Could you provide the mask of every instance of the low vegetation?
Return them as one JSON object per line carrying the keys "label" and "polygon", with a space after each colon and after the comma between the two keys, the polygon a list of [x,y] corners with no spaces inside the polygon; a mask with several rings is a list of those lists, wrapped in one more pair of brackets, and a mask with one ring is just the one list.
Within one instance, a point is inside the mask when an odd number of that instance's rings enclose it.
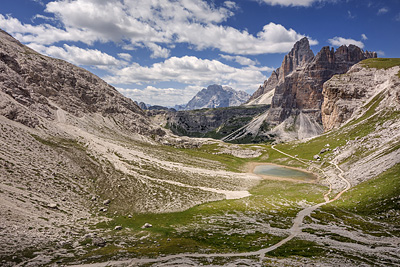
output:
{"label": "low vegetation", "polygon": [[[400,66],[400,58],[369,58],[371,59],[367,59],[361,62],[364,66],[371,68],[382,69],[388,69],[396,66]],[[400,72],[399,70],[398,76],[400,77]]]}

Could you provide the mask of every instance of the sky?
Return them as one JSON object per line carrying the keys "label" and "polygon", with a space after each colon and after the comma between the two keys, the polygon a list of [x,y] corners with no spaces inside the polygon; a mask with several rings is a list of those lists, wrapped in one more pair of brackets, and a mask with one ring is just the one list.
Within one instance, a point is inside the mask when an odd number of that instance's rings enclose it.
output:
{"label": "sky", "polygon": [[296,41],[307,36],[315,55],[323,46],[337,46],[355,44],[365,50],[378,52],[378,57],[400,57],[400,0],[122,0],[1,0],[0,11],[0,28],[6,31],[17,39],[40,53],[65,60],[89,70],[109,83],[127,97],[153,105],[173,106],[186,103],[200,90],[211,84],[225,85],[251,94],[269,77],[272,71],[280,66],[284,56],[288,53]]}

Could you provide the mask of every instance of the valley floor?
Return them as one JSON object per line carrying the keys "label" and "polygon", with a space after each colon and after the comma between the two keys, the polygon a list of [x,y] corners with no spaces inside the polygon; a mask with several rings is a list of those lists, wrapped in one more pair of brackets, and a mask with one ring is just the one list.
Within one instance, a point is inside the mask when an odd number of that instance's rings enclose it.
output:
{"label": "valley floor", "polygon": [[[322,136],[306,143],[271,145],[235,145],[209,140],[181,139],[164,140],[161,146],[158,141],[144,140],[118,132],[111,121],[89,118],[75,119],[61,112],[55,132],[63,134],[49,136],[6,120],[1,125],[1,169],[0,207],[2,215],[0,261],[3,266],[71,265],[116,266],[197,266],[201,265],[220,266],[261,266],[278,265],[301,266],[315,264],[326,266],[376,266],[399,265],[400,227],[398,220],[400,196],[399,163],[375,178],[359,184],[353,183],[347,169],[343,171],[343,166],[329,159],[332,152],[327,152],[322,161],[312,160],[312,156],[326,146],[328,137]],[[318,175],[318,182],[300,180],[264,179],[247,171],[250,166],[265,162],[307,170]],[[89,129],[98,129],[94,134],[81,125],[90,125]]]}

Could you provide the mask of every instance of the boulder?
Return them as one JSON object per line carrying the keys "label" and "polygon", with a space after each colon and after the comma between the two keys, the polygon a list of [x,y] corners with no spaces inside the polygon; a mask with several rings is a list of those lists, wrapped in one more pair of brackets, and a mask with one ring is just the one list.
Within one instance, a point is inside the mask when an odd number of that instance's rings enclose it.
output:
{"label": "boulder", "polygon": [[147,228],[151,228],[153,226],[149,223],[145,223],[141,228],[143,229]]}
{"label": "boulder", "polygon": [[103,238],[99,237],[95,237],[92,239],[92,243],[94,246],[103,247],[106,245],[106,241]]}
{"label": "boulder", "polygon": [[49,208],[54,209],[58,209],[58,207],[56,203],[49,203],[48,206]]}

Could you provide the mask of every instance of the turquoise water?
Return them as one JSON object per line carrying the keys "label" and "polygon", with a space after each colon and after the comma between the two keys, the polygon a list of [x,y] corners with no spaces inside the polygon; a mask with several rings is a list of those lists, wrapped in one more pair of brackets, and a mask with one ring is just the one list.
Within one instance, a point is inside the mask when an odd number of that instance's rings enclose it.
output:
{"label": "turquoise water", "polygon": [[298,170],[293,169],[279,166],[266,164],[267,165],[259,165],[255,167],[254,172],[256,174],[272,176],[288,178],[309,179],[315,179],[315,176],[309,173]]}

